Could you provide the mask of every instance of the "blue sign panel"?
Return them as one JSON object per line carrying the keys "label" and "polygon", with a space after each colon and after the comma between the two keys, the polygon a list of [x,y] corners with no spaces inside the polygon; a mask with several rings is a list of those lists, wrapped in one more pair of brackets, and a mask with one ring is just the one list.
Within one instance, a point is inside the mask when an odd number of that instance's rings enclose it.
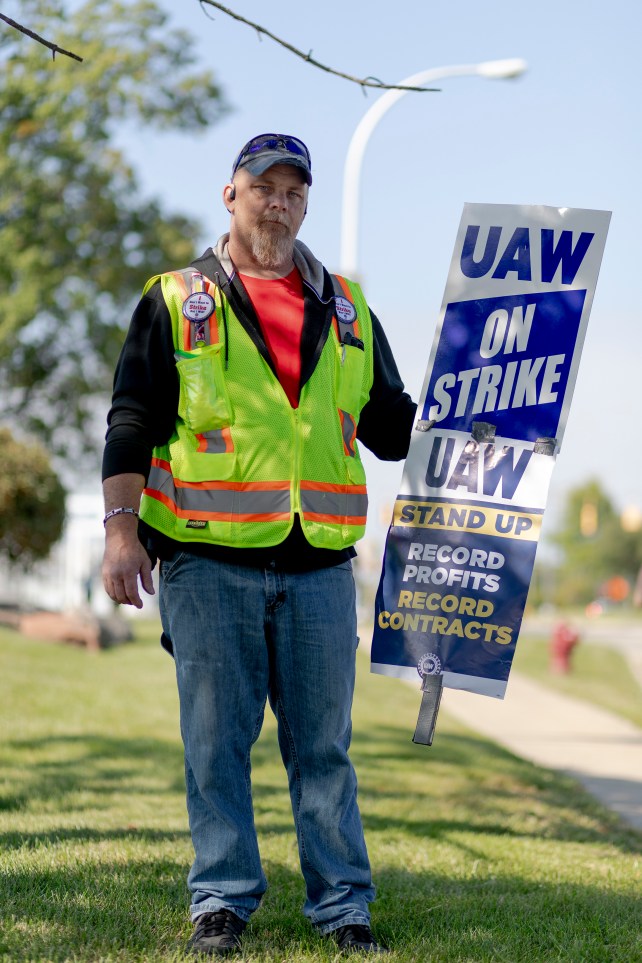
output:
{"label": "blue sign panel", "polygon": [[375,625],[371,653],[372,663],[419,671],[420,662],[430,655],[441,673],[507,681],[534,563],[541,514],[514,508],[500,511],[482,502],[461,503],[443,499],[422,500],[398,497],[394,522],[388,534],[384,564],[375,606]]}
{"label": "blue sign panel", "polygon": [[436,420],[440,427],[464,431],[469,430],[475,418],[495,424],[497,434],[526,441],[544,437],[556,437],[586,294],[585,289],[547,294],[522,295],[451,303],[447,307],[421,418]]}

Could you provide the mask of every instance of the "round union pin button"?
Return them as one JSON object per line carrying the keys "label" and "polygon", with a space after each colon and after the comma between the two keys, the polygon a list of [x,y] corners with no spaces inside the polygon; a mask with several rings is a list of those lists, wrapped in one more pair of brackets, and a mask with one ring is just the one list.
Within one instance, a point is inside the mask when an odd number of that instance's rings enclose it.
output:
{"label": "round union pin button", "polygon": [[207,293],[203,292],[199,292],[189,295],[183,303],[182,308],[183,315],[191,321],[197,322],[206,320],[215,312],[215,303],[213,297]]}
{"label": "round union pin button", "polygon": [[356,320],[357,315],[353,304],[348,299],[338,296],[335,299],[335,307],[337,318],[341,323],[350,324]]}

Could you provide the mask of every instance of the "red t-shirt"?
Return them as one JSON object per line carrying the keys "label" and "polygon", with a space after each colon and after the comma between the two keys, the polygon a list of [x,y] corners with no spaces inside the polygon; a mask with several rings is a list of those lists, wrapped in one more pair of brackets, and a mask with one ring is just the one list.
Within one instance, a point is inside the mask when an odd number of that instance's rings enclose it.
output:
{"label": "red t-shirt", "polygon": [[267,347],[275,366],[278,378],[293,408],[298,408],[299,399],[301,364],[300,349],[304,312],[303,290],[301,276],[295,267],[288,276],[277,279],[263,279],[241,274],[239,276],[251,300],[259,320]]}

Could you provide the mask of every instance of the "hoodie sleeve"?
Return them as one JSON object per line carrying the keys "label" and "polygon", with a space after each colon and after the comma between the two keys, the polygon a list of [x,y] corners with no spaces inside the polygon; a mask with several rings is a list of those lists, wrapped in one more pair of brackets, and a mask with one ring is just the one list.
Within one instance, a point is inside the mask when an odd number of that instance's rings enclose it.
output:
{"label": "hoodie sleeve", "polygon": [[357,431],[357,438],[381,460],[396,461],[406,458],[417,406],[406,392],[390,347],[380,322],[371,310],[373,337],[373,383],[369,400],[362,410]]}
{"label": "hoodie sleeve", "polygon": [[175,362],[170,316],[158,281],[139,302],[134,312],[115,372],[112,404],[107,419],[108,425],[102,472],[103,479],[117,474],[132,472],[148,476],[153,447],[167,443],[175,427],[179,388]]}

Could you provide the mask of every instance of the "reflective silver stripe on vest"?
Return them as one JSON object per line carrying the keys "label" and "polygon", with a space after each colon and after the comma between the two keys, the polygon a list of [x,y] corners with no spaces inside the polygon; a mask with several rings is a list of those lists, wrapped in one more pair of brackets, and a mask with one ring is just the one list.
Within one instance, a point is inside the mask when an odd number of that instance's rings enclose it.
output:
{"label": "reflective silver stripe on vest", "polygon": [[[343,344],[346,334],[352,334],[354,330],[354,321],[358,320],[355,312],[355,318],[352,322],[346,323],[341,320],[337,315],[335,310],[334,319],[337,323],[339,334],[339,341]],[[334,292],[334,296],[348,300],[354,305],[354,299],[352,293],[347,285],[348,291],[347,294],[336,275],[331,275],[331,278]]]}
{"label": "reflective silver stripe on vest", "polygon": [[365,493],[346,493],[326,491],[314,491],[302,489],[301,494],[301,504],[304,515],[309,513],[335,516],[342,519],[347,517],[354,518],[364,518],[367,514],[368,498]]}
{"label": "reflective silver stripe on vest", "polygon": [[152,464],[147,481],[146,487],[161,492],[169,497],[173,497],[175,490],[174,480],[171,472],[157,465]]}
{"label": "reflective silver stripe on vest", "polygon": [[204,449],[198,449],[206,453],[224,453],[228,450],[225,438],[223,434],[223,429],[216,429],[197,434],[197,439],[205,439],[206,445]]}
{"label": "reflective silver stripe on vest", "polygon": [[176,505],[179,514],[199,513],[217,515],[221,514],[238,515],[290,514],[290,489],[266,490],[238,490],[234,488],[201,488],[177,486],[170,472],[158,466],[152,466],[147,485],[148,490],[159,492]]}
{"label": "reflective silver stripe on vest", "polygon": [[351,457],[355,457],[354,441],[355,437],[356,423],[353,417],[341,409],[337,409],[340,411],[341,419],[340,417],[344,445],[346,453]]}

